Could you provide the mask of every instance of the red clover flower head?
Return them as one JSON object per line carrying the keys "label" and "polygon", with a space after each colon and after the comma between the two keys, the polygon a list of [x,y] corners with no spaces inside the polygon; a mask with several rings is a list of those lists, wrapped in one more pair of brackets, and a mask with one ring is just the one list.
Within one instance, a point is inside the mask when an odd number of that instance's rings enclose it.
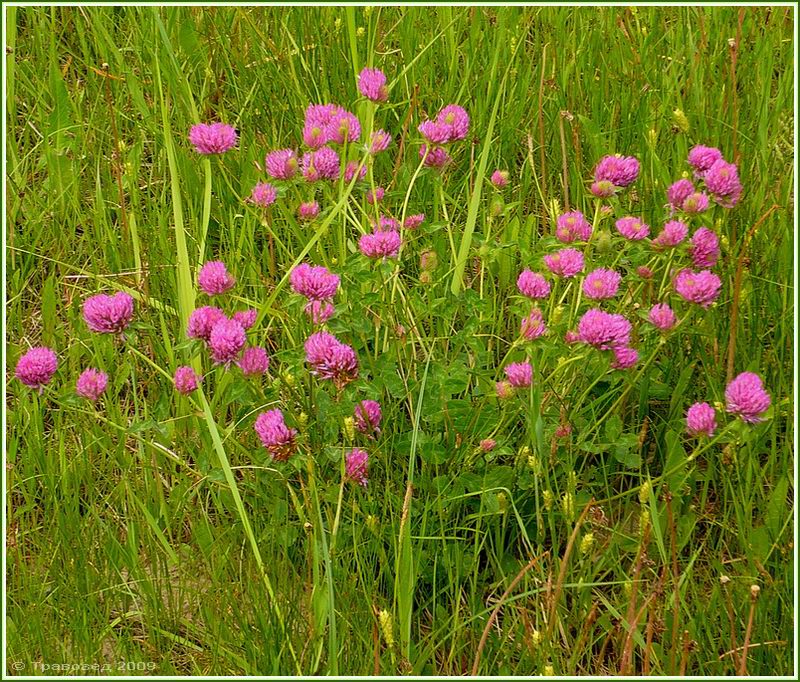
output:
{"label": "red clover flower head", "polygon": [[32,348],[20,357],[16,365],[15,376],[25,385],[31,388],[38,388],[41,394],[44,386],[50,382],[57,369],[58,361],[56,354],[52,349],[42,346]]}
{"label": "red clover flower head", "polygon": [[433,147],[428,151],[428,146],[423,144],[419,151],[420,158],[424,158],[424,164],[426,167],[437,168],[441,169],[453,160],[445,149],[440,147]]}
{"label": "red clover flower head", "polygon": [[578,336],[579,340],[600,350],[606,350],[628,346],[630,340],[631,324],[623,315],[607,313],[597,308],[593,308],[583,314],[578,325]]}
{"label": "red clover flower head", "polygon": [[258,311],[255,309],[246,309],[248,310],[235,312],[232,316],[232,319],[240,323],[245,330],[249,330],[254,325],[258,315]]}
{"label": "red clover flower head", "polygon": [[610,155],[602,158],[598,163],[594,172],[594,178],[596,182],[608,181],[615,187],[619,188],[628,186],[635,181],[638,176],[640,168],[638,160],[631,156]]}
{"label": "red clover flower head", "polygon": [[742,192],[742,186],[738,176],[738,171],[736,165],[720,159],[712,165],[704,175],[705,184],[715,202],[726,208],[731,208],[738,202]]}
{"label": "red clover flower head", "polygon": [[498,169],[493,172],[490,178],[491,184],[497,188],[502,188],[507,186],[509,182],[509,172],[505,170],[500,170]]}
{"label": "red clover flower head", "polygon": [[187,337],[200,339],[208,343],[209,341],[212,329],[217,322],[225,318],[225,314],[221,309],[211,306],[204,306],[194,310],[190,315],[187,328]]}
{"label": "red clover flower head", "polygon": [[533,299],[542,299],[547,297],[550,293],[551,288],[550,284],[542,274],[533,272],[528,269],[524,269],[517,279],[517,287],[522,294]]}
{"label": "red clover flower head", "polygon": [[332,303],[326,301],[312,300],[307,303],[304,309],[304,311],[311,320],[314,326],[320,326],[329,320],[335,313],[335,309]]}
{"label": "red clover flower head", "polygon": [[691,239],[691,244],[689,251],[694,266],[698,268],[709,268],[715,265],[720,255],[719,240],[715,232],[705,227],[700,227],[694,234]]}
{"label": "red clover flower head", "polygon": [[259,376],[267,372],[270,362],[266,350],[260,347],[250,347],[245,349],[237,363],[242,372],[246,377]]}
{"label": "red clover flower head", "polygon": [[617,294],[621,280],[621,275],[615,271],[609,269],[599,268],[586,275],[583,285],[583,293],[588,299],[597,300],[612,298]]}
{"label": "red clover flower head", "polygon": [[247,342],[245,330],[239,322],[224,317],[215,323],[211,331],[208,343],[214,362],[218,364],[226,363],[226,365],[235,360]]}
{"label": "red clover flower head", "polygon": [[717,275],[707,270],[703,270],[696,272],[689,269],[683,269],[676,275],[674,284],[676,292],[686,301],[695,303],[707,309],[718,297],[721,289],[721,280]]}
{"label": "red clover flower head", "polygon": [[398,232],[390,230],[380,231],[363,235],[359,241],[359,250],[366,256],[373,259],[394,258],[398,256],[402,241]]}
{"label": "red clover flower head", "polygon": [[174,376],[174,382],[176,390],[183,395],[188,395],[197,390],[200,380],[193,368],[190,366],[181,366],[176,369]]}
{"label": "red clover flower head", "polygon": [[682,208],[683,203],[686,198],[695,192],[694,184],[689,180],[684,178],[673,183],[667,190],[667,197],[669,205],[674,209],[678,209]]}
{"label": "red clover flower head", "polygon": [[515,388],[525,388],[531,385],[533,378],[533,372],[532,365],[528,362],[522,362],[509,364],[505,369],[505,373],[509,383]]}
{"label": "red clover flower head", "polygon": [[738,375],[728,384],[725,393],[727,412],[740,417],[744,421],[748,423],[757,423],[763,421],[762,415],[767,411],[771,403],[771,399],[768,393],[764,390],[761,378],[757,374],[750,372],[745,372]]}
{"label": "red clover flower head", "polygon": [[358,89],[361,94],[368,99],[374,102],[385,102],[388,98],[388,90],[386,86],[386,75],[379,69],[364,68],[360,73],[358,79]]}
{"label": "red clover flower head", "polygon": [[85,398],[95,403],[105,391],[108,384],[108,375],[101,371],[92,368],[88,368],[82,372],[77,381],[76,386],[76,392],[78,396]]}
{"label": "red clover flower head", "polygon": [[311,373],[324,380],[329,379],[340,389],[358,376],[358,361],[354,350],[349,346],[340,342],[336,337],[329,333],[320,331],[311,335],[305,342],[306,360],[312,368]]}
{"label": "red clover flower head", "polygon": [[354,448],[347,453],[345,460],[345,473],[347,479],[363,487],[367,487],[368,483],[367,468],[368,470],[368,452],[359,448]]}
{"label": "red clover flower head", "polygon": [[363,400],[356,405],[354,415],[355,425],[359,432],[370,435],[375,434],[380,434],[380,425],[382,418],[382,414],[380,405],[377,401],[371,400]]}
{"label": "red clover flower head", "polygon": [[406,217],[403,223],[403,227],[406,229],[411,230],[417,229],[425,220],[425,216],[424,212],[419,214],[413,214]]}
{"label": "red clover flower head", "polygon": [[619,233],[624,237],[629,240],[635,241],[644,239],[650,234],[650,227],[637,217],[627,216],[616,221],[615,226]]}
{"label": "red clover flower head", "polygon": [[265,169],[268,175],[275,179],[286,180],[293,178],[299,170],[299,162],[296,152],[292,149],[282,149],[267,153],[265,160]]}
{"label": "red clover flower head", "polygon": [[309,202],[304,202],[299,205],[297,213],[298,215],[298,219],[302,221],[308,221],[312,220],[318,216],[320,211],[320,205],[315,201],[311,201]]}
{"label": "red clover flower head", "polygon": [[331,272],[323,266],[313,266],[307,263],[302,263],[293,269],[290,275],[290,285],[294,291],[310,300],[324,301],[332,299],[336,295],[340,282],[339,276]]}
{"label": "red clover flower head", "polygon": [[521,336],[530,341],[534,340],[544,335],[547,331],[547,327],[543,319],[542,311],[535,307],[528,316],[522,320],[521,327]]}
{"label": "red clover flower head", "polygon": [[368,149],[369,153],[374,155],[386,150],[391,143],[392,139],[391,134],[384,130],[380,129],[371,133]]}
{"label": "red clover flower head", "polygon": [[667,303],[663,303],[653,305],[649,312],[648,318],[651,324],[662,331],[667,331],[673,328],[676,323],[676,317],[674,312]]}
{"label": "red clover flower head", "polygon": [[235,129],[230,125],[223,123],[213,123],[211,124],[197,124],[191,127],[189,134],[189,140],[194,147],[197,153],[205,155],[222,154],[235,146],[238,140],[238,136]]}
{"label": "red clover flower head", "polygon": [[544,262],[548,269],[554,274],[561,277],[569,278],[574,276],[583,271],[584,267],[584,258],[583,253],[575,249],[570,248],[563,249],[552,254],[544,256]]}
{"label": "red clover flower head", "polygon": [[249,202],[262,207],[268,207],[276,201],[277,197],[277,191],[270,183],[260,182],[253,187],[249,198]]}
{"label": "red clover flower head", "polygon": [[297,430],[286,426],[281,410],[276,409],[259,414],[254,424],[254,428],[261,442],[270,454],[273,461],[286,461],[296,450],[295,438],[297,434]]}
{"label": "red clover flower head", "polygon": [[686,413],[686,429],[688,434],[692,436],[704,436],[712,437],[717,426],[716,421],[716,413],[713,407],[706,402],[696,402],[689,407]]}
{"label": "red clover flower head", "polygon": [[236,279],[228,272],[224,263],[220,261],[209,261],[202,266],[198,274],[198,286],[209,296],[213,296],[222,294],[234,287]]}
{"label": "red clover flower head", "polygon": [[125,292],[118,292],[113,295],[100,294],[89,297],[83,303],[83,317],[90,330],[99,333],[120,333],[125,330],[132,320],[134,312],[134,305],[133,298]]}
{"label": "red clover flower head", "polygon": [[674,247],[681,243],[686,237],[688,233],[688,228],[686,224],[680,221],[674,220],[666,222],[662,231],[651,243],[661,247]]}
{"label": "red clover flower head", "polygon": [[557,218],[556,238],[563,243],[570,243],[574,241],[588,241],[592,233],[592,227],[581,212],[575,211],[562,214]]}
{"label": "red clover flower head", "polygon": [[723,159],[722,154],[719,149],[701,145],[697,145],[690,150],[688,157],[688,163],[694,170],[696,176],[701,177],[718,161]]}
{"label": "red clover flower head", "polygon": [[614,356],[614,358],[611,363],[611,368],[623,370],[634,366],[638,360],[639,356],[638,352],[633,348],[625,346],[619,346],[612,349]]}

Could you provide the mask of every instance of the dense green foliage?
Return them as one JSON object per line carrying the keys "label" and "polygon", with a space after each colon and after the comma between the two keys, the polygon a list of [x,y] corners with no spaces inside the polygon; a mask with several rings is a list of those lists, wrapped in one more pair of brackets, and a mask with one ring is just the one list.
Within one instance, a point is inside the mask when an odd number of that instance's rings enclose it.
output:
{"label": "dense green foliage", "polygon": [[[7,665],[98,664],[106,674],[467,674],[521,675],[631,673],[729,675],[741,670],[745,639],[749,674],[786,675],[793,671],[793,274],[792,10],[785,8],[186,8],[18,8],[7,11],[7,554],[8,570]],[[643,168],[634,189],[618,200],[657,229],[664,222],[664,189],[687,170],[687,151],[696,143],[717,146],[739,166],[745,194],[736,209],[710,213],[722,241],[722,297],[665,344],[642,340],[642,362],[629,372],[608,372],[608,360],[578,348],[573,363],[554,334],[530,355],[541,374],[531,397],[498,402],[493,389],[507,361],[522,358],[518,321],[527,311],[515,288],[517,274],[553,245],[552,220],[567,206],[595,216],[587,182],[597,158],[615,152],[639,157]],[[309,228],[293,216],[305,189],[282,195],[266,219],[243,199],[260,178],[265,151],[299,144],[304,110],[310,102],[356,103],[356,74],[365,64],[382,68],[392,84],[389,102],[374,114],[396,139],[372,170],[391,207],[426,213],[427,222],[399,264],[369,265],[355,247],[370,208],[357,194],[341,199],[338,185],[317,195],[324,212]],[[229,305],[260,310],[253,336],[272,356],[272,378],[259,383],[211,366],[184,335],[186,316],[202,300],[193,287],[197,265],[212,258],[225,261],[238,280]],[[330,329],[358,351],[362,376],[340,396],[307,374],[301,347],[311,328],[284,276],[305,254],[343,276]],[[685,409],[696,400],[721,401],[729,372],[759,372],[773,400],[767,422],[730,431],[706,450],[683,433]],[[418,122],[452,101],[468,109],[472,128],[444,176],[418,169]],[[370,484],[365,490],[342,481],[342,448],[355,399],[377,398],[384,407],[383,432],[370,449]],[[88,294],[121,289],[135,295],[138,314],[125,344],[87,331],[79,307]],[[278,405],[302,428],[302,453],[283,465],[271,462],[251,427],[257,413]],[[61,362],[55,382],[40,396],[13,380],[13,363],[31,344],[55,347]],[[206,160],[194,153],[185,136],[193,122],[230,121],[242,134],[237,151]],[[112,386],[97,408],[73,395],[75,377],[89,364],[109,371]],[[210,373],[191,401],[173,392],[172,372],[192,359]],[[641,323],[654,292],[639,286],[626,314]],[[561,336],[576,321],[569,301],[547,317]],[[428,282],[417,266],[421,247],[435,249],[440,263]],[[499,194],[485,180],[494,167],[509,169],[512,183]],[[635,269],[637,255],[618,254],[616,238],[609,259]],[[569,439],[553,436],[562,420],[573,425]],[[488,455],[477,446],[487,436],[498,442]],[[361,99],[354,110],[364,119],[374,110]]]}

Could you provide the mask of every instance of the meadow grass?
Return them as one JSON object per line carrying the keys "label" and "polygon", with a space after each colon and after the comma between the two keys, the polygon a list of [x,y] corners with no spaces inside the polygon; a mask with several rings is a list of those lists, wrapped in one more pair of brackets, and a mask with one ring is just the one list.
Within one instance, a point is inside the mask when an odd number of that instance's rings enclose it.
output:
{"label": "meadow grass", "polygon": [[[495,674],[791,674],[793,667],[793,137],[792,10],[784,7],[488,8],[8,7],[7,16],[7,434],[6,439],[7,661],[8,673],[64,673],[45,664],[96,664],[104,674]],[[531,405],[498,404],[492,388],[520,324],[515,282],[564,207],[594,213],[586,182],[597,159],[614,152],[637,156],[643,171],[625,202],[654,227],[663,221],[664,189],[686,169],[687,151],[697,143],[717,146],[739,166],[745,193],[736,209],[712,213],[723,243],[721,300],[628,374],[608,373],[600,360],[567,364]],[[296,194],[280,197],[267,221],[242,201],[258,179],[266,150],[296,145],[308,103],[356,101],[356,74],[367,64],[385,70],[393,88],[379,115],[396,139],[390,153],[376,161],[374,183],[384,185],[393,204],[427,216],[426,238],[441,260],[432,282],[422,285],[413,254],[404,260],[402,279],[391,264],[371,270],[356,252],[356,232],[368,223],[357,202],[335,191],[311,228],[295,220]],[[384,406],[383,433],[371,447],[369,487],[345,486],[341,466],[347,408],[308,376],[300,349],[311,328],[285,283],[289,269],[306,258],[345,273],[331,330],[355,340],[361,365],[360,389]],[[235,306],[259,309],[256,338],[272,355],[275,383],[261,386],[217,369],[191,401],[174,393],[170,376],[178,364],[201,362],[183,333],[196,301],[195,269],[212,258],[223,260],[236,275]],[[769,420],[697,453],[683,433],[685,409],[696,400],[720,401],[731,372],[758,371],[774,401]],[[467,108],[472,124],[444,181],[418,169],[416,123],[451,101]],[[272,463],[251,429],[255,414],[288,400],[310,420],[306,457]],[[124,345],[88,332],[79,309],[87,295],[117,289],[134,295],[138,315]],[[42,343],[59,352],[58,380],[41,397],[14,380],[10,368],[29,346]],[[237,150],[217,158],[199,158],[185,138],[192,123],[224,119],[242,133]],[[74,378],[88,365],[106,368],[112,384],[98,409],[74,396]],[[484,176],[496,167],[511,171],[501,208]],[[559,442],[553,433],[563,415],[573,424],[572,438]],[[476,445],[487,435],[499,443],[487,456]],[[375,112],[363,99],[354,110],[365,120]],[[553,346],[544,345],[538,360],[554,362]]]}

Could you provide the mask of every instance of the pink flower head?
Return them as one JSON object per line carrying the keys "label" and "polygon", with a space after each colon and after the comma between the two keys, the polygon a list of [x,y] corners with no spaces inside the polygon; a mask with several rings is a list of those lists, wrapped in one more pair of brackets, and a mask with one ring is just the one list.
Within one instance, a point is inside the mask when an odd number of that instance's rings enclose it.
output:
{"label": "pink flower head", "polygon": [[247,342],[245,330],[239,322],[224,317],[216,322],[211,330],[208,343],[214,362],[218,364],[227,363],[234,361]]}
{"label": "pink flower head", "polygon": [[426,140],[435,145],[445,144],[451,141],[450,139],[451,131],[449,127],[441,124],[433,120],[427,120],[419,123],[418,130]]}
{"label": "pink flower head", "polygon": [[688,214],[700,214],[707,210],[709,206],[709,196],[703,192],[694,192],[685,199],[682,205],[683,211]]}
{"label": "pink flower head", "polygon": [[470,120],[467,112],[461,107],[455,104],[451,104],[446,106],[437,114],[436,123],[444,127],[449,131],[448,142],[464,139],[468,133]]}
{"label": "pink flower head", "polygon": [[632,325],[623,315],[607,313],[595,307],[583,314],[578,325],[578,332],[579,340],[600,350],[606,350],[629,346]]}
{"label": "pink flower head", "polygon": [[312,149],[316,149],[324,145],[329,141],[328,134],[328,127],[334,115],[340,110],[338,106],[331,104],[323,105],[311,105],[306,109],[303,133],[304,144]]}
{"label": "pink flower head", "polygon": [[358,362],[354,350],[349,346],[340,342],[335,336],[326,332],[316,332],[307,339],[304,346],[306,353],[306,360],[312,368],[311,372],[323,379],[331,379],[338,388],[343,387],[358,376]]}
{"label": "pink flower head", "polygon": [[52,349],[42,346],[32,348],[20,357],[16,365],[15,376],[25,385],[32,388],[38,388],[41,392],[44,386],[50,382],[57,369],[58,361],[56,354]]}
{"label": "pink flower head", "polygon": [[548,269],[555,275],[567,278],[573,277],[584,270],[584,258],[583,253],[575,249],[568,248],[558,251],[553,254],[544,256],[544,262]]}
{"label": "pink flower head", "polygon": [[363,180],[365,178],[367,170],[366,165],[361,165],[359,171],[359,162],[355,161],[349,161],[346,165],[344,173],[344,179],[346,183],[351,183],[357,171],[359,174],[359,180]]}
{"label": "pink flower head", "polygon": [[358,79],[358,89],[361,94],[368,99],[374,102],[385,102],[388,98],[388,90],[386,86],[386,75],[379,69],[364,68],[360,73]]}
{"label": "pink flower head", "polygon": [[505,369],[505,373],[510,384],[515,388],[525,388],[531,385],[533,378],[533,374],[532,365],[528,362],[522,362],[509,364]]}
{"label": "pink flower head", "polygon": [[310,300],[322,301],[331,299],[336,295],[340,282],[339,276],[331,272],[323,266],[313,266],[306,263],[302,263],[293,269],[290,275],[290,285],[294,291]]}
{"label": "pink flower head", "polygon": [[424,164],[426,167],[437,168],[442,168],[453,160],[452,159],[446,150],[440,147],[433,147],[428,151],[428,146],[423,144],[419,151],[420,158],[424,158]]}
{"label": "pink flower head", "polygon": [[276,409],[259,414],[254,424],[254,428],[262,444],[269,452],[273,461],[286,461],[296,450],[295,438],[297,434],[297,430],[286,426],[281,410]]}
{"label": "pink flower head", "polygon": [[196,124],[190,129],[189,140],[197,152],[204,155],[221,154],[236,146],[238,136],[235,129],[230,125],[222,123],[213,123],[211,124]]}
{"label": "pink flower head", "polygon": [[489,438],[481,440],[479,444],[479,448],[485,453],[492,451],[496,446],[496,440]]}
{"label": "pink flower head", "polygon": [[528,269],[524,269],[517,279],[517,285],[520,292],[527,297],[534,299],[542,299],[547,297],[550,293],[551,288],[550,284],[542,274],[535,273]]}
{"label": "pink flower head", "polygon": [[366,194],[366,200],[369,204],[373,205],[379,202],[384,198],[385,192],[384,188],[380,187],[377,187],[373,190],[369,190]]}
{"label": "pink flower head", "polygon": [[382,415],[380,404],[373,400],[364,400],[356,405],[354,414],[355,424],[356,428],[361,432],[369,435],[376,434],[380,434],[380,426]]}
{"label": "pink flower head", "polygon": [[731,208],[738,202],[742,191],[742,186],[738,176],[738,171],[735,164],[728,163],[721,159],[713,164],[704,175],[705,183],[715,202],[724,207]]}
{"label": "pink flower head", "polygon": [[134,312],[134,305],[133,298],[125,292],[118,292],[113,295],[100,294],[89,297],[83,303],[83,317],[90,330],[99,333],[120,333],[125,330],[132,320]]}
{"label": "pink flower head", "polygon": [[177,391],[184,395],[189,395],[197,389],[200,382],[199,378],[191,366],[181,366],[176,369],[174,376],[174,383]]}
{"label": "pink flower head", "polygon": [[370,154],[374,155],[386,150],[391,143],[392,139],[391,135],[384,130],[380,129],[371,133],[368,149]]}
{"label": "pink flower head", "polygon": [[675,220],[666,222],[662,231],[651,243],[661,247],[673,247],[681,243],[686,237],[688,233],[688,228],[686,224],[680,221]]}
{"label": "pink flower head", "polygon": [[611,298],[616,295],[621,281],[621,275],[615,271],[610,269],[598,268],[588,274],[585,278],[583,285],[583,291],[585,296],[590,299],[599,300]]}
{"label": "pink flower head", "polygon": [[649,267],[645,266],[639,266],[636,271],[639,276],[643,279],[651,279],[653,276],[653,271]]}
{"label": "pink flower head", "polygon": [[614,358],[611,363],[611,368],[623,370],[634,366],[638,360],[639,356],[638,351],[630,347],[624,346],[619,346],[612,349],[613,350]]}
{"label": "pink flower head", "polygon": [[324,179],[329,179],[333,180],[337,178],[339,174],[339,156],[336,151],[329,147],[324,146],[313,152],[304,154],[301,163],[303,176],[307,181],[312,182]]}
{"label": "pink flower head", "polygon": [[676,323],[676,315],[667,303],[655,304],[650,310],[648,316],[649,322],[662,331],[667,331],[673,328]]}
{"label": "pink flower head", "polygon": [[709,268],[715,265],[720,255],[719,240],[715,232],[705,227],[700,227],[694,234],[691,239],[691,245],[689,249],[689,253],[692,258],[694,266],[698,268]]}
{"label": "pink flower head", "polygon": [[370,223],[375,231],[392,231],[396,232],[400,230],[400,222],[393,217],[385,215],[381,215],[376,223],[375,219],[370,218]]}
{"label": "pink flower head", "polygon": [[547,331],[547,327],[543,319],[543,315],[540,309],[534,308],[527,318],[523,318],[521,325],[521,335],[528,340],[534,340],[544,335]]}
{"label": "pink flower head", "polygon": [[684,300],[698,304],[707,309],[718,297],[721,289],[721,280],[717,275],[708,270],[703,270],[696,272],[688,269],[684,269],[678,273],[675,279],[675,290]]}
{"label": "pink flower head", "polygon": [[764,390],[761,378],[756,374],[749,372],[744,372],[735,377],[727,386],[725,393],[727,412],[738,416],[748,423],[757,423],[763,421],[762,414],[767,411],[771,403],[771,399],[768,393]]}
{"label": "pink flower head", "polygon": [[327,141],[342,145],[348,142],[352,143],[358,141],[361,133],[361,127],[358,118],[353,114],[343,109],[337,109],[328,124],[327,131]]}
{"label": "pink flower head", "polygon": [[566,243],[570,243],[574,241],[588,241],[592,233],[592,226],[585,218],[581,212],[575,211],[565,213],[559,216],[557,220],[556,237],[559,241]]}
{"label": "pink flower head", "polygon": [[302,221],[308,221],[312,220],[318,216],[320,211],[320,205],[315,201],[308,202],[304,202],[300,204],[297,211],[298,219]]}
{"label": "pink flower head", "polygon": [[496,382],[496,394],[499,400],[504,400],[510,398],[513,394],[514,388],[510,382],[506,380],[507,381]]}
{"label": "pink flower head", "polygon": [[265,160],[265,170],[273,179],[288,180],[295,176],[299,167],[299,162],[296,154],[293,149],[282,149],[267,153]]}
{"label": "pink flower head", "polygon": [[686,429],[690,436],[700,436],[704,435],[712,437],[717,426],[716,421],[716,413],[713,407],[705,402],[696,402],[686,411]]}
{"label": "pink flower head", "polygon": [[611,181],[607,180],[600,180],[592,183],[590,190],[593,195],[598,198],[607,198],[613,196],[616,192],[617,189]]}
{"label": "pink flower head", "polygon": [[685,199],[696,191],[693,184],[689,179],[680,179],[671,185],[667,190],[667,198],[670,206],[674,209],[680,209],[682,206]]}
{"label": "pink flower head", "polygon": [[235,312],[232,317],[232,319],[240,323],[245,330],[249,329],[254,325],[258,315],[258,311],[255,309],[247,309],[249,310]]}
{"label": "pink flower head", "polygon": [[618,155],[610,155],[602,158],[598,163],[594,172],[594,178],[596,182],[607,181],[616,187],[626,187],[635,181],[638,176],[640,168],[638,160],[631,156],[627,157]]}
{"label": "pink flower head", "polygon": [[650,232],[650,227],[637,217],[627,216],[616,221],[615,226],[619,233],[628,240],[636,241],[646,238]]}
{"label": "pink flower head", "polygon": [[579,333],[575,331],[567,331],[564,336],[564,340],[567,345],[572,345],[582,340]]}
{"label": "pink flower head", "polygon": [[202,266],[198,274],[198,285],[208,296],[221,295],[235,286],[235,278],[228,272],[224,263],[220,261],[209,261]]}
{"label": "pink flower head", "polygon": [[277,191],[270,183],[258,183],[253,187],[249,198],[249,202],[263,207],[268,207],[276,201],[277,197]]}
{"label": "pink flower head", "polygon": [[495,170],[492,174],[490,178],[491,184],[498,188],[502,188],[508,185],[509,181],[509,175],[508,171],[504,170]]}
{"label": "pink flower head", "polygon": [[389,230],[390,231],[377,231],[373,233],[363,235],[359,241],[359,248],[364,255],[370,258],[376,259],[385,258],[394,258],[398,256],[401,243],[401,238],[398,232]]}
{"label": "pink flower head", "polygon": [[363,487],[368,486],[368,478],[367,474],[368,462],[368,453],[362,449],[356,448],[349,451],[345,459],[345,474],[347,479]]}
{"label": "pink flower head", "polygon": [[701,145],[697,145],[690,150],[688,157],[688,162],[694,170],[697,176],[701,176],[717,162],[722,159],[722,154],[718,148],[708,147]]}
{"label": "pink flower head", "polygon": [[187,333],[187,337],[200,339],[208,343],[214,325],[225,317],[224,313],[220,308],[209,306],[204,306],[194,310],[190,315],[188,322]]}
{"label": "pink flower head", "polygon": [[406,229],[411,230],[417,229],[425,220],[425,214],[422,213],[418,214],[414,214],[406,217],[403,223],[403,227]]}
{"label": "pink flower head", "polygon": [[556,429],[554,433],[556,438],[565,438],[572,433],[572,426],[568,423],[561,423]]}
{"label": "pink flower head", "polygon": [[266,350],[260,347],[250,347],[245,349],[237,363],[242,372],[246,377],[259,376],[267,372],[269,365],[269,358]]}
{"label": "pink flower head", "polygon": [[105,373],[92,368],[88,368],[82,372],[77,381],[76,386],[76,392],[78,396],[85,398],[95,403],[105,391],[108,384],[108,375]]}
{"label": "pink flower head", "polygon": [[313,325],[320,326],[329,320],[335,314],[335,308],[331,303],[326,301],[312,300],[305,306],[304,311],[311,320]]}

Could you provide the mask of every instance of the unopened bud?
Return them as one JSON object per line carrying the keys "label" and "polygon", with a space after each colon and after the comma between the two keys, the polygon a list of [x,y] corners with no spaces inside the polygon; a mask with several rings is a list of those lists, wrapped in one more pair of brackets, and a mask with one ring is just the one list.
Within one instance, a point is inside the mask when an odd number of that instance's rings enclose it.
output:
{"label": "unopened bud", "polygon": [[549,490],[545,490],[542,495],[543,497],[543,505],[546,511],[551,511],[553,507],[554,497],[553,493]]}
{"label": "unopened bud", "polygon": [[574,495],[568,492],[562,496],[561,502],[562,510],[564,514],[568,521],[572,521],[574,517],[575,506],[574,505]]}
{"label": "unopened bud", "polygon": [[426,285],[430,285],[433,280],[432,274],[428,271],[424,271],[420,273],[419,280],[421,284]]}
{"label": "unopened bud", "polygon": [[350,416],[343,418],[344,431],[348,440],[352,442],[355,438],[355,425],[354,418]]}
{"label": "unopened bud", "polygon": [[598,253],[604,254],[610,252],[612,245],[612,241],[610,233],[606,230],[602,230],[598,232],[595,244]]}
{"label": "unopened bud", "polygon": [[531,645],[535,648],[539,646],[541,642],[542,637],[541,632],[537,629],[533,629],[531,636]]}
{"label": "unopened bud", "polygon": [[288,372],[284,372],[281,376],[282,381],[290,388],[296,386],[296,380],[294,376]]}
{"label": "unopened bud", "polygon": [[301,412],[297,418],[297,423],[301,430],[305,430],[308,424],[308,417],[307,413]]}
{"label": "unopened bud", "polygon": [[495,217],[501,216],[505,209],[505,203],[501,197],[497,196],[492,201],[490,207],[490,216]]}
{"label": "unopened bud", "polygon": [[554,668],[552,664],[546,664],[544,667],[543,672],[543,676],[553,676],[555,675],[554,670]]}
{"label": "unopened bud", "polygon": [[581,555],[586,555],[590,553],[593,547],[594,542],[594,538],[593,533],[589,532],[583,536],[580,546],[580,551]]}
{"label": "unopened bud", "polygon": [[499,507],[500,513],[506,513],[508,506],[508,501],[507,497],[505,493],[501,491],[501,492],[497,493],[496,497]]}
{"label": "unopened bud", "polygon": [[577,473],[573,470],[568,471],[567,483],[567,487],[570,492],[575,493],[577,486]]}
{"label": "unopened bud", "polygon": [[393,630],[393,626],[390,613],[386,610],[381,610],[379,613],[379,623],[386,643],[389,649],[393,649],[394,645]]}
{"label": "unopened bud", "polygon": [[365,521],[367,528],[372,532],[376,534],[379,526],[379,521],[377,517],[371,514],[366,517]]}
{"label": "unopened bud", "polygon": [[563,317],[565,309],[563,305],[557,305],[554,309],[551,316],[551,324],[555,325],[559,324]]}
{"label": "unopened bud", "polygon": [[758,585],[754,584],[753,586],[752,584],[750,589],[751,595],[751,599],[755,599],[759,596],[760,590],[761,589]]}
{"label": "unopened bud", "polygon": [[639,526],[639,530],[640,536],[644,536],[648,529],[650,524],[650,514],[646,509],[642,509],[640,515]]}
{"label": "unopened bud", "polygon": [[680,109],[675,109],[673,112],[673,123],[678,130],[683,133],[688,133],[690,126],[689,121],[685,113]]}
{"label": "unopened bud", "polygon": [[651,488],[651,484],[649,480],[647,480],[640,486],[639,491],[639,501],[641,505],[646,505],[649,501],[649,497]]}

